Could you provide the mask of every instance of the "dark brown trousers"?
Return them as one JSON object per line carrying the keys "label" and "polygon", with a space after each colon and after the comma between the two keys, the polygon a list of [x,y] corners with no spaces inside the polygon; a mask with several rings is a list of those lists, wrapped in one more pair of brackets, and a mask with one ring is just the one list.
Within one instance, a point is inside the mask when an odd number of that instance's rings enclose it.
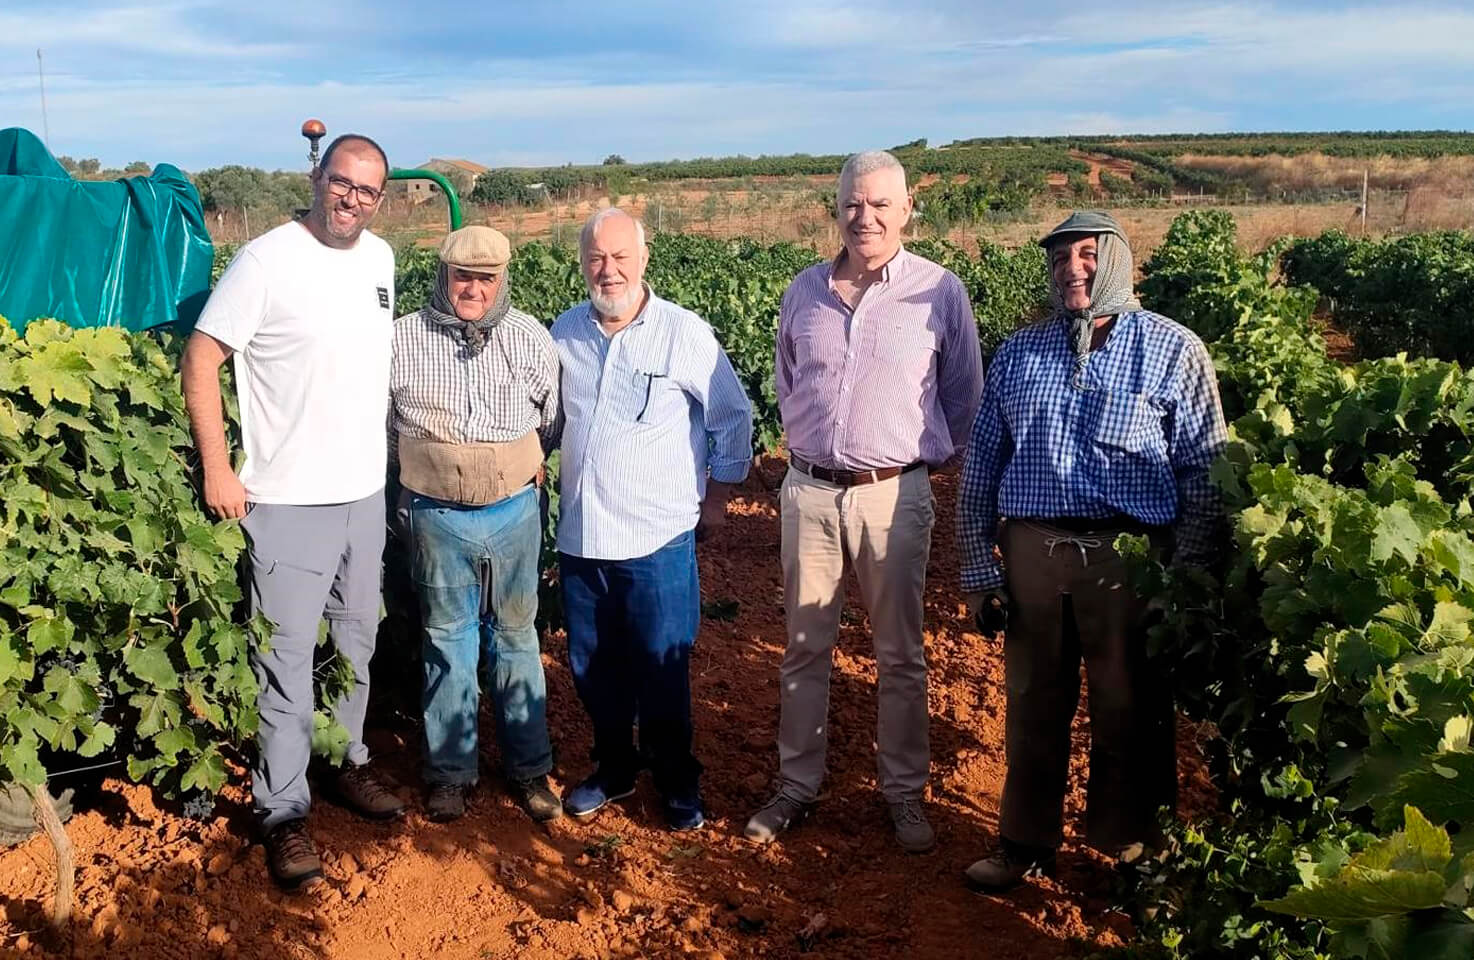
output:
{"label": "dark brown trousers", "polygon": [[1170,690],[1146,656],[1142,619],[1146,606],[1126,582],[1125,565],[1111,545],[1120,528],[1073,533],[1035,520],[1010,520],[1004,527],[1000,543],[1011,602],[1005,645],[1007,700],[1006,731],[1007,772],[1002,803],[1001,835],[1014,843],[1045,849],[1059,846],[1071,744],[1071,723],[1079,702],[1081,657],[1087,674],[1091,740],[1085,840],[1092,846],[1111,854],[1133,842],[1149,842],[1159,837],[1157,810],[1176,805],[1174,714]]}

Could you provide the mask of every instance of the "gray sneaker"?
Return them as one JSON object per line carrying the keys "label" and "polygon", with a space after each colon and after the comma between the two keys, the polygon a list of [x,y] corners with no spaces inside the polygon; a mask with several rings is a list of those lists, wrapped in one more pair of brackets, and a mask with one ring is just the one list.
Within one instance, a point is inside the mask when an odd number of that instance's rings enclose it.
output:
{"label": "gray sneaker", "polygon": [[800,822],[808,814],[811,804],[795,799],[779,789],[775,790],[772,796],[747,822],[744,833],[747,838],[760,843],[770,843],[779,834]]}
{"label": "gray sneaker", "polygon": [[926,853],[935,847],[935,832],[926,817],[921,801],[917,799],[888,801],[889,810],[895,828],[897,843],[908,853]]}

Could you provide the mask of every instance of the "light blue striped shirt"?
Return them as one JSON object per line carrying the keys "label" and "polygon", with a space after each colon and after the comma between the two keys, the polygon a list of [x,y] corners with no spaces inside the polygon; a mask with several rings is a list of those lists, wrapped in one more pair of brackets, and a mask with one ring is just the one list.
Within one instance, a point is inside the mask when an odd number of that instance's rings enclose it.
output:
{"label": "light blue striped shirt", "polygon": [[752,456],[752,407],[729,361],[708,324],[696,314],[648,292],[648,301],[638,317],[610,338],[605,336],[587,300],[560,315],[550,328],[561,362],[561,391],[565,419],[560,462],[560,495],[557,546],[560,552],[591,559],[622,560],[647,556],[696,525],[708,475],[718,482],[737,483],[745,479]]}

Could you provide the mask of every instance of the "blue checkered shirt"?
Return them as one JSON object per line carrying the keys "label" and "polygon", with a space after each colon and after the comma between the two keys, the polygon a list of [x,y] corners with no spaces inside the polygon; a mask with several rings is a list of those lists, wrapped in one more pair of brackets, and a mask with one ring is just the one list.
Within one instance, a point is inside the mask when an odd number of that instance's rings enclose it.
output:
{"label": "blue checkered shirt", "polygon": [[991,363],[961,478],[957,514],[963,592],[973,592],[1001,587],[1005,576],[994,549],[1000,517],[1105,519],[1124,514],[1151,526],[1173,526],[1177,561],[1201,561],[1211,550],[1221,508],[1207,472],[1227,439],[1212,360],[1200,339],[1178,323],[1147,310],[1119,315],[1104,344],[1079,361],[1071,349],[1066,322],[1057,318],[1019,331],[1001,346]]}

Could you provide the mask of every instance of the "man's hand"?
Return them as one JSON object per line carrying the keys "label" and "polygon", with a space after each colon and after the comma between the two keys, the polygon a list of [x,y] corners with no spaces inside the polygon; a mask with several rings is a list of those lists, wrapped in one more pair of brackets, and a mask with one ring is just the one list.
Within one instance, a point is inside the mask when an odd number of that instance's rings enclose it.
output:
{"label": "man's hand", "polygon": [[960,470],[962,465],[963,459],[962,455],[954,455],[939,465],[934,467],[929,467],[929,475],[936,476],[949,476],[957,474]]}
{"label": "man's hand", "polygon": [[730,484],[713,481],[708,481],[707,491],[701,505],[699,518],[695,531],[697,542],[703,542],[726,523],[726,506],[734,487]]}
{"label": "man's hand", "polygon": [[204,479],[204,497],[207,508],[220,519],[240,519],[246,515],[247,499],[246,491],[235,473],[228,466],[216,469],[206,469]]}
{"label": "man's hand", "polygon": [[544,486],[546,479],[546,465],[544,464],[539,466],[534,477],[534,483],[537,488],[541,488]]}
{"label": "man's hand", "polygon": [[219,368],[232,354],[231,348],[197,329],[187,343],[181,359],[181,384],[192,431],[203,468],[204,487],[203,494],[206,508],[220,519],[240,519],[246,515],[246,493],[231,465],[226,445],[219,378]]}
{"label": "man's hand", "polygon": [[1003,631],[1007,627],[1009,600],[1007,592],[1001,588],[992,590],[967,594],[966,600],[969,613],[979,631],[985,635],[994,635]]}

